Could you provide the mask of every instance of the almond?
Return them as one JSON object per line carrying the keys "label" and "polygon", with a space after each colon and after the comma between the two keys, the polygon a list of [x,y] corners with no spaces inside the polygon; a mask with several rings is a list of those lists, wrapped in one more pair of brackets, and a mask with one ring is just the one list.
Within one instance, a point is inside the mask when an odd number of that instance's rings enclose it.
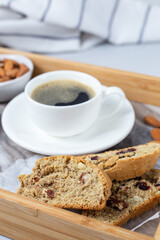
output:
{"label": "almond", "polygon": [[5,77],[0,77],[0,82],[4,82],[10,80],[11,80],[11,78],[7,76],[3,76]]}
{"label": "almond", "polygon": [[20,67],[16,77],[20,77],[21,76],[27,72],[29,71],[29,68],[25,66],[27,65],[21,64],[20,64]]}
{"label": "almond", "polygon": [[117,155],[115,156],[110,157],[108,161],[106,161],[105,166],[105,168],[109,168],[114,166],[116,163],[119,157]]}
{"label": "almond", "polygon": [[158,128],[153,128],[155,129],[151,130],[151,134],[152,138],[156,140],[160,140],[160,129]]}
{"label": "almond", "polygon": [[5,76],[5,72],[3,68],[0,68],[0,77],[4,77]]}
{"label": "almond", "polygon": [[148,125],[155,127],[160,127],[160,121],[154,117],[153,116],[149,116],[149,115],[145,117],[144,120]]}
{"label": "almond", "polygon": [[29,69],[25,64],[20,64],[16,61],[11,59],[7,59],[7,58],[3,60],[0,60],[0,82],[8,81],[9,80],[14,79],[21,76],[26,73],[26,72],[30,70]]}
{"label": "almond", "polygon": [[18,74],[18,70],[19,69],[15,68],[14,69],[6,71],[6,75],[11,78],[13,79],[16,78],[17,72]]}
{"label": "almond", "polygon": [[9,59],[4,59],[4,67],[6,71],[10,70],[14,68],[18,68],[19,67],[19,63],[16,61]]}
{"label": "almond", "polygon": [[3,68],[4,67],[4,63],[1,59],[0,61],[0,68]]}
{"label": "almond", "polygon": [[5,62],[4,67],[5,71],[9,71],[13,69],[14,67],[14,63],[11,61],[9,60]]}
{"label": "almond", "polygon": [[98,165],[99,168],[102,169],[103,169],[103,164],[104,166],[103,162],[100,162]]}

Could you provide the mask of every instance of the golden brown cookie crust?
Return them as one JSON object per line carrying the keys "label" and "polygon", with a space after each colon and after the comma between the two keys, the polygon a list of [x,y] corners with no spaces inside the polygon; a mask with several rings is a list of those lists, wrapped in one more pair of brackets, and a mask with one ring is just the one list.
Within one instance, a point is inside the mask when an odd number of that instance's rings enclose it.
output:
{"label": "golden brown cookie crust", "polygon": [[[117,150],[104,152],[104,153],[97,154],[83,155],[82,158],[91,161],[99,167],[104,170],[105,173],[109,176],[111,180],[123,181],[128,179],[138,177],[142,175],[146,172],[153,168],[155,165],[160,156],[160,143],[158,142],[151,142],[146,144]],[[133,151],[127,152],[123,154],[117,155],[118,152],[124,152],[129,150],[129,149],[134,150],[134,149],[137,151]],[[139,151],[138,154],[135,152]],[[132,154],[136,153],[136,155]]]}

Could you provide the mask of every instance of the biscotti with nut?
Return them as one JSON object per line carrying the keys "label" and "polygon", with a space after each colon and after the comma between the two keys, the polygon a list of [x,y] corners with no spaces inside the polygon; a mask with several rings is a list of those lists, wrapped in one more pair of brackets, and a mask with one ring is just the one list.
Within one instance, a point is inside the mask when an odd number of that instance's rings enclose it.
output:
{"label": "biscotti with nut", "polygon": [[102,209],[106,206],[106,201],[110,195],[111,185],[112,185],[111,181],[107,175],[102,172],[99,168],[92,163],[85,160],[77,157],[65,156],[57,156],[53,157],[49,157],[43,158],[37,161],[34,168],[33,167],[33,172],[29,175],[23,175],[19,176],[19,180],[21,184],[20,188],[17,191],[18,194],[55,206],[64,208],[87,209]]}
{"label": "biscotti with nut", "polygon": [[151,142],[146,144],[133,147],[126,148],[118,150],[103,152],[105,153],[87,155],[81,156],[85,159],[94,163],[95,164],[107,174],[108,174],[111,180],[116,180],[118,181],[125,180],[141,176],[142,175],[146,172],[152,169],[155,165],[160,156],[160,144],[155,142]]}
{"label": "biscotti with nut", "polygon": [[107,202],[106,207],[102,210],[98,211],[84,210],[82,214],[89,217],[108,223],[121,226],[131,219],[137,217],[148,210],[154,207],[160,203],[160,170],[153,169],[148,172],[140,177],[120,182],[113,181],[112,189],[112,193],[110,197]]}

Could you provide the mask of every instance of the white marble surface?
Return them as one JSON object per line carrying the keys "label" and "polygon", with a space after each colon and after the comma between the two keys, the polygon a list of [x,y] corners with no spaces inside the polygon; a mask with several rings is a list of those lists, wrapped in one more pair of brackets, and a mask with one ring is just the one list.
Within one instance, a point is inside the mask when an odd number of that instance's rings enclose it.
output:
{"label": "white marble surface", "polygon": [[[56,57],[68,59],[76,61],[105,66],[135,72],[147,74],[156,76],[160,77],[160,70],[159,66],[160,58],[160,44],[149,44],[151,45],[128,46],[124,46],[118,47],[106,45],[98,47],[94,49],[79,53],[62,54],[56,55]],[[136,121],[133,129],[126,139],[113,148],[121,148],[135,145],[147,142],[152,140],[150,133],[151,127],[147,126],[143,121],[144,116],[150,114],[155,116],[160,119],[160,107],[151,106],[135,102],[132,102],[134,108],[136,113]],[[9,139],[4,133],[0,123],[0,170],[1,172],[8,168],[12,163],[19,159],[26,159],[31,157],[35,154],[28,151],[18,146]],[[5,106],[5,104],[0,104],[0,117]],[[160,169],[160,160],[157,165]],[[0,236],[0,240],[3,239],[7,239]]]}

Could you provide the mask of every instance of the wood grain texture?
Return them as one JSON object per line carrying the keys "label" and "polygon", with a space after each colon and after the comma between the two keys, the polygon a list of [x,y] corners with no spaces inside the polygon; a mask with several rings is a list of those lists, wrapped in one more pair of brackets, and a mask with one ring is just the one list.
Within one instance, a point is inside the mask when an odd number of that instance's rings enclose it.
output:
{"label": "wood grain texture", "polygon": [[141,102],[148,103],[156,105],[160,105],[160,78],[146,75],[128,72],[97,66],[70,61],[58,59],[42,55],[41,55],[13,50],[10,49],[0,48],[0,53],[11,53],[23,55],[29,57],[33,61],[35,68],[34,72],[34,76],[42,73],[54,70],[74,70],[84,72],[92,75],[98,79],[103,85],[112,86],[117,86],[123,89],[128,99]]}
{"label": "wood grain texture", "polygon": [[154,236],[154,240],[160,240],[160,224],[159,224],[156,231]]}
{"label": "wood grain texture", "polygon": [[10,192],[0,189],[0,233],[8,237],[15,239],[23,239],[30,240],[39,239],[48,240],[53,239],[64,240],[76,240],[74,239],[83,240],[89,239],[96,240],[133,240],[137,239],[146,240],[153,240],[152,237],[147,236],[117,227],[91,219],[81,215],[64,210],[59,208],[51,207],[33,200],[30,200],[26,198]]}
{"label": "wood grain texture", "polygon": [[[117,240],[121,239],[125,240],[134,240],[138,239],[145,240],[152,240],[154,239],[159,240],[160,231],[158,227],[154,238],[117,227],[91,219],[85,217],[65,210],[47,206],[38,202],[24,198],[10,192],[0,189],[0,234],[2,234],[13,239],[38,239],[49,240],[47,239],[72,240],[77,239],[81,240],[85,239],[86,240],[90,239],[97,240]],[[110,86],[116,85],[123,89],[130,100],[136,100],[136,101],[160,105],[160,79],[155,77],[121,71],[107,68],[90,65],[57,59],[50,57],[29,53],[21,52],[9,49],[0,48],[0,53],[11,53],[24,55],[30,58],[33,62],[35,66],[34,76],[47,71],[67,69],[80,71],[88,73],[98,78],[102,84]],[[23,156],[26,157],[26,151]],[[17,156],[18,152],[14,154]]]}

